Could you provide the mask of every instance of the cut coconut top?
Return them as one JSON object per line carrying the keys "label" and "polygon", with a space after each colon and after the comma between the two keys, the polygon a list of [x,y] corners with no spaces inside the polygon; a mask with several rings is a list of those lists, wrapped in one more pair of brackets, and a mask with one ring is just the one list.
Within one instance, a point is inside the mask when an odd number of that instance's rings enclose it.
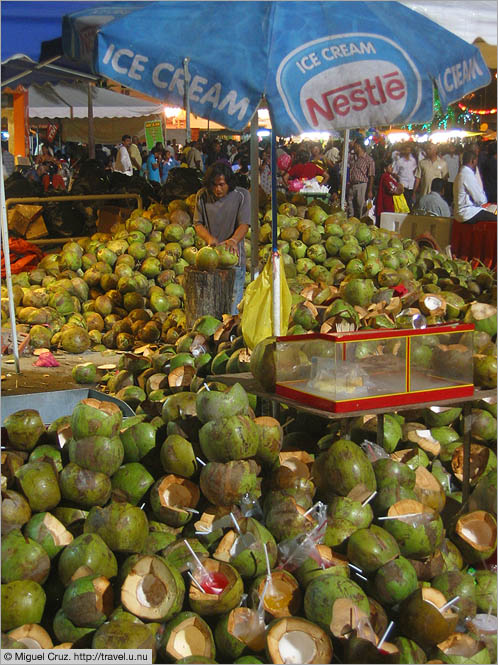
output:
{"label": "cut coconut top", "polygon": [[470,658],[480,651],[485,646],[472,638],[470,635],[461,633],[453,633],[445,640],[437,645],[440,650],[444,652],[445,656],[453,655]]}
{"label": "cut coconut top", "polygon": [[176,660],[194,655],[202,656],[208,658],[212,657],[211,640],[209,632],[203,621],[201,621],[199,617],[195,616],[184,619],[179,625],[172,629],[171,633],[165,648],[167,653]]}
{"label": "cut coconut top", "polygon": [[140,558],[127,576],[122,586],[121,593],[121,600],[125,608],[140,618],[148,620],[161,620],[167,613],[171,604],[170,596],[168,587],[171,581],[171,576],[165,564],[157,557],[149,555]]}
{"label": "cut coconut top", "polygon": [[267,637],[267,643],[272,662],[288,665],[331,662],[333,653],[330,640],[323,629],[318,626],[307,621],[296,617],[285,617],[270,627]]}
{"label": "cut coconut top", "polygon": [[271,428],[269,427],[281,428],[280,424],[278,420],[272,417],[268,416],[260,416],[256,418],[255,417],[254,422],[260,426],[266,427]]}
{"label": "cut coconut top", "polygon": [[[488,447],[478,444],[471,444],[470,449],[470,480],[475,481],[485,470],[488,462],[490,451]],[[451,462],[453,472],[459,481],[463,481],[464,455],[464,448],[463,444],[454,451]]]}
{"label": "cut coconut top", "polygon": [[412,514],[419,514],[424,513],[433,515],[434,511],[418,501],[411,499],[404,499],[393,504],[388,510],[388,516],[391,517],[402,516]]}
{"label": "cut coconut top", "polygon": [[13,639],[22,643],[28,649],[49,649],[53,648],[53,643],[47,631],[38,624],[25,624],[9,632],[9,636]]}
{"label": "cut coconut top", "polygon": [[495,520],[491,514],[485,511],[474,511],[459,518],[455,530],[458,535],[475,550],[483,552],[496,545],[497,531],[497,525]]}
{"label": "cut coconut top", "polygon": [[362,610],[357,605],[351,598],[338,598],[334,603],[332,609],[332,616],[330,624],[330,629],[333,635],[338,638],[346,638],[352,631],[356,631],[358,637],[365,639],[376,645],[379,640],[370,623],[369,616]]}
{"label": "cut coconut top", "polygon": [[50,513],[46,513],[43,520],[43,524],[50,533],[56,546],[64,546],[70,544],[73,540],[73,536],[65,527],[61,522]]}
{"label": "cut coconut top", "polygon": [[82,565],[77,568],[69,580],[74,581],[82,577],[86,577],[90,575],[93,575],[94,573],[93,569],[86,565]]}
{"label": "cut coconut top", "polygon": [[432,435],[430,429],[414,429],[407,433],[407,439],[415,443],[424,450],[434,456],[438,456],[441,449],[441,445]]}
{"label": "cut coconut top", "polygon": [[200,498],[200,490],[195,484],[186,479],[171,474],[164,477],[158,488],[158,492],[161,505],[169,508],[173,510],[184,510],[188,508],[193,508],[198,502]]}
{"label": "cut coconut top", "polygon": [[[422,587],[422,596],[423,600],[431,604],[439,610],[441,610],[447,603],[446,598],[442,592],[434,588],[430,587]],[[448,610],[444,610],[444,614],[453,614],[451,608],[446,609]]]}
{"label": "cut coconut top", "polygon": [[470,307],[472,314],[473,318],[478,321],[486,319],[491,317],[496,318],[497,310],[495,306],[489,304],[483,303],[473,303]]}
{"label": "cut coconut top", "polygon": [[361,483],[357,485],[348,493],[347,498],[351,499],[351,500],[360,502],[362,503],[368,499],[373,493],[365,484]]}
{"label": "cut coconut top", "polygon": [[113,611],[113,593],[110,581],[106,578],[101,576],[94,579],[92,582],[95,592],[95,600],[96,598],[95,606],[98,611],[108,616]]}
{"label": "cut coconut top", "polygon": [[195,375],[196,371],[194,367],[190,365],[185,365],[174,368],[168,375],[168,383],[171,388],[176,387],[182,387],[191,385],[192,380]]}

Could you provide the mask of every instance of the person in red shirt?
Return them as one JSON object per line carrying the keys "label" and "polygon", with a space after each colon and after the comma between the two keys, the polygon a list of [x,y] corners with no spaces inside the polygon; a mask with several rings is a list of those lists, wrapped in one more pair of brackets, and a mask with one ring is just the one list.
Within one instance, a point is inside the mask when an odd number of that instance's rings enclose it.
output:
{"label": "person in red shirt", "polygon": [[402,194],[404,189],[402,184],[393,176],[393,164],[391,159],[383,161],[383,172],[380,179],[378,192],[375,204],[375,211],[377,223],[377,226],[380,226],[380,216],[382,212],[394,212],[394,203],[393,196]]}
{"label": "person in red shirt", "polygon": [[310,155],[305,151],[298,151],[296,154],[296,160],[284,177],[284,180],[287,185],[289,180],[300,179],[310,180],[316,177],[321,177],[320,184],[325,185],[329,178],[329,174],[316,164],[310,161]]}

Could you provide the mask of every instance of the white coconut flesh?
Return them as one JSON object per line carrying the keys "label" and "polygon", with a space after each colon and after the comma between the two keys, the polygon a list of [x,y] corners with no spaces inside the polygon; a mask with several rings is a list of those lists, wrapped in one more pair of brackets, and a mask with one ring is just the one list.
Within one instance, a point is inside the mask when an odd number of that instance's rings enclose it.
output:
{"label": "white coconut flesh", "polygon": [[141,618],[153,620],[160,619],[167,611],[170,605],[168,591],[169,572],[163,563],[151,557],[147,556],[137,562],[124,581],[121,591],[121,601],[127,609]]}
{"label": "white coconut flesh", "polygon": [[21,642],[28,649],[41,649],[43,648],[39,642],[35,639],[27,637],[25,637],[18,640],[17,641]]}
{"label": "white coconut flesh", "polygon": [[27,649],[48,649],[53,648],[53,643],[48,633],[40,626],[36,624],[25,624],[11,631],[9,635],[11,638],[23,644]]}
{"label": "white coconut flesh", "polygon": [[178,659],[195,655],[204,654],[206,643],[206,638],[203,632],[195,625],[190,625],[179,630],[175,633],[172,647],[178,656]]}
{"label": "white coconut flesh", "polygon": [[482,511],[477,511],[460,518],[457,524],[456,530],[459,536],[472,547],[479,551],[484,551],[490,548],[496,541],[496,524],[486,512]]}
{"label": "white coconut flesh", "polygon": [[317,654],[315,640],[307,632],[295,630],[286,633],[281,637],[278,643],[278,647],[282,660],[285,665],[295,665],[312,663]]}

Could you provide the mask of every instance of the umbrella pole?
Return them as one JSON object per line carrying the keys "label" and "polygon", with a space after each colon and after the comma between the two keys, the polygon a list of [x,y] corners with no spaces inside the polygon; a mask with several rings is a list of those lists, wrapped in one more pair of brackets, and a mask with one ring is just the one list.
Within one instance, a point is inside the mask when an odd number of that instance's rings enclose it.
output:
{"label": "umbrella pole", "polygon": [[277,171],[276,140],[275,131],[272,127],[271,138],[271,181],[272,203],[272,273],[273,277],[272,286],[272,303],[273,325],[273,336],[279,336],[281,331],[280,312],[280,295],[281,291],[280,266],[280,259],[277,242]]}
{"label": "umbrella pole", "polygon": [[251,197],[251,280],[253,280],[259,275],[258,264],[259,232],[259,167],[258,144],[257,129],[258,131],[258,115],[257,109],[251,120],[250,156],[251,170],[251,189],[250,193]]}
{"label": "umbrella pole", "polygon": [[20,374],[20,368],[19,353],[16,324],[15,308],[12,281],[9,244],[8,230],[7,213],[5,199],[5,192],[3,176],[3,166],[0,170],[1,184],[1,199],[2,203],[1,222],[1,231],[6,277],[5,276],[8,291],[9,309],[10,322],[12,333],[13,352],[15,363],[16,373]]}
{"label": "umbrella pole", "polygon": [[343,158],[342,162],[341,185],[341,208],[346,211],[346,198],[347,176],[348,161],[349,147],[349,129],[346,129],[345,132],[344,139]]}
{"label": "umbrella pole", "polygon": [[190,115],[190,101],[189,92],[190,76],[188,68],[188,64],[191,58],[184,58],[183,62],[184,72],[184,81],[185,99],[186,121],[186,142],[190,142],[191,138]]}

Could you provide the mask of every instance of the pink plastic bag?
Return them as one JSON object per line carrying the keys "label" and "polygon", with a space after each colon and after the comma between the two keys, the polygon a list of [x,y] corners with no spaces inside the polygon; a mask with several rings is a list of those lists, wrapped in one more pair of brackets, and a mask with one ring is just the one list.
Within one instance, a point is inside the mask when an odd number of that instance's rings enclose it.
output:
{"label": "pink plastic bag", "polygon": [[301,180],[297,179],[295,179],[288,182],[288,190],[293,192],[297,192],[299,191],[303,188],[304,184]]}

